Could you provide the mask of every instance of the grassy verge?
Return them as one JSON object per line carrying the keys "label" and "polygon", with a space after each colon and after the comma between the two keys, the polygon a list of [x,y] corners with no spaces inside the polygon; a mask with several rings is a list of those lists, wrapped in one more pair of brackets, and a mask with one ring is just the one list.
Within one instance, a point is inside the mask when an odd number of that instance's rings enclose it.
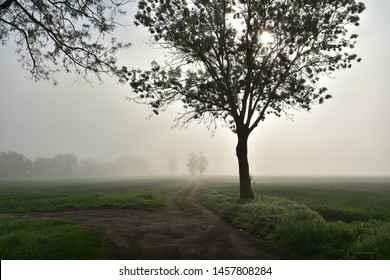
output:
{"label": "grassy verge", "polygon": [[[305,191],[285,186],[269,188],[265,186],[259,186],[262,192],[255,201],[247,203],[238,200],[237,185],[229,183],[203,189],[199,195],[202,202],[222,217],[237,227],[247,230],[283,249],[293,256],[299,259],[390,259],[390,223],[386,213],[382,214],[378,209],[382,209],[381,203],[386,195],[382,192],[376,192],[372,189],[350,190],[341,190],[342,195],[337,199],[337,189],[328,184],[328,193],[325,187],[319,188],[310,188],[306,187]],[[345,201],[353,201],[365,196],[372,201],[353,207]],[[332,213],[332,219],[325,219],[320,213],[325,210]],[[349,213],[347,223],[345,213]],[[371,208],[376,204],[378,208]],[[321,199],[324,203],[320,204]]]}
{"label": "grassy verge", "polygon": [[75,260],[88,259],[102,259],[106,256],[102,253],[103,240],[93,231],[77,225],[71,222],[58,220],[35,220],[5,216],[0,216],[0,259],[22,259],[26,260],[31,259],[35,260],[46,259],[71,259]]}

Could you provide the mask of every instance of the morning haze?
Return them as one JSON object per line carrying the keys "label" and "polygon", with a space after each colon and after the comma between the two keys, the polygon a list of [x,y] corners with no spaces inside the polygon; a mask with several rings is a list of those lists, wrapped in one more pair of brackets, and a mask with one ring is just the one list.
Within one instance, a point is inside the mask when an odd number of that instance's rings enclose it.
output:
{"label": "morning haze", "polygon": [[[270,275],[277,272],[273,263],[259,268],[257,260],[301,259],[332,260],[390,260],[390,141],[388,105],[390,101],[388,76],[390,32],[390,2],[370,1],[366,4],[356,1],[291,1],[281,0],[203,1],[164,0],[116,1],[56,1],[0,0],[0,39],[3,43],[0,50],[0,260],[154,260],[179,260],[235,260],[231,267],[216,266],[211,270],[201,264],[179,275],[215,276]],[[326,262],[323,269],[344,278],[359,279],[374,272],[377,279],[389,279],[385,262],[351,263],[347,266]],[[34,265],[25,269],[2,269],[16,280],[30,277],[35,273],[51,275],[59,271],[80,276],[80,265],[59,267],[56,261],[55,271]],[[133,44],[129,49],[113,43],[113,54],[100,42],[111,38]],[[300,271],[299,279],[311,279],[319,270],[320,263]],[[106,275],[107,266],[84,267],[90,277]],[[119,275],[136,275],[140,269],[116,268],[118,262],[110,262]],[[173,120],[181,113],[193,123],[180,129]],[[221,121],[216,131],[208,131],[205,124],[197,121],[204,117],[211,122]],[[148,269],[156,277],[169,274],[162,263],[159,269]],[[30,47],[25,50],[30,63],[23,61],[23,39]],[[115,13],[118,24],[107,24],[107,18]],[[51,61],[58,62],[53,68],[40,68]],[[123,6],[129,13],[126,17],[118,11]],[[168,60],[169,68],[158,65]],[[52,72],[59,85],[53,86]],[[88,79],[82,79],[83,73],[89,73]],[[31,73],[21,70],[31,67]]]}
{"label": "morning haze", "polygon": [[[178,174],[187,173],[187,157],[192,152],[201,152],[208,157],[209,164],[206,174],[219,175],[236,175],[238,168],[235,154],[236,136],[226,128],[218,128],[214,136],[201,124],[194,123],[185,129],[172,128],[175,124],[173,120],[180,110],[179,105],[149,119],[150,108],[125,101],[125,97],[131,94],[130,87],[119,84],[116,80],[105,77],[102,85],[94,82],[90,85],[76,79],[72,74],[58,74],[59,85],[54,87],[50,81],[35,82],[26,77],[30,73],[23,72],[18,64],[13,44],[1,47],[0,139],[0,152],[15,151],[34,161],[38,157],[51,158],[58,154],[73,154],[80,160],[93,159],[99,163],[112,162],[123,156],[139,157],[148,161],[155,174],[169,174],[168,159],[174,155],[178,160]],[[252,174],[264,176],[294,175],[315,176],[390,176],[390,133],[388,127],[390,116],[387,106],[390,102],[388,78],[388,68],[390,57],[387,47],[390,42],[390,22],[388,18],[390,3],[383,1],[372,1],[367,4],[367,10],[362,16],[361,25],[356,32],[360,34],[355,52],[363,58],[362,62],[353,66],[350,70],[337,72],[334,79],[323,78],[322,83],[328,87],[333,99],[314,107],[311,112],[294,112],[294,122],[285,118],[269,118],[256,129],[249,141],[249,152],[250,170]],[[147,32],[143,29],[130,27],[119,31],[124,40],[132,42],[132,47],[121,52],[119,64],[148,68],[152,59],[163,61],[163,51],[146,44]],[[137,4],[131,3],[133,15]]]}

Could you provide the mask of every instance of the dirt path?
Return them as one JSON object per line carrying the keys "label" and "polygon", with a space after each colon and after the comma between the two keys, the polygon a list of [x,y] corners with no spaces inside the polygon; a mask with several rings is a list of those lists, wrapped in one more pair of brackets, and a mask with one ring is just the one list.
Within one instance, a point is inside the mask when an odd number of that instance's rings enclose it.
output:
{"label": "dirt path", "polygon": [[[262,241],[247,233],[234,228],[220,219],[213,213],[197,202],[195,196],[198,186],[193,186],[191,190],[183,188],[172,194],[167,201],[166,209],[159,211],[140,211],[125,209],[114,209],[92,210],[45,213],[29,213],[27,217],[51,217],[72,220],[79,224],[91,228],[108,237],[112,242],[106,249],[112,259],[249,259],[286,259],[288,256],[270,247]],[[184,211],[177,203],[178,199],[185,199],[198,209],[194,212]]]}

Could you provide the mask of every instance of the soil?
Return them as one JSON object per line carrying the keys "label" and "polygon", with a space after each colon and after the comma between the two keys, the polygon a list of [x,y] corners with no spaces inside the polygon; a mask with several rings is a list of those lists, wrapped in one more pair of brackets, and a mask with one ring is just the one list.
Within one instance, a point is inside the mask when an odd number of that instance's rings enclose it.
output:
{"label": "soil", "polygon": [[90,210],[43,213],[24,213],[23,217],[42,218],[57,218],[71,220],[81,225],[94,229],[109,240],[105,249],[111,259],[140,259],[144,260],[153,259],[157,260],[170,259],[195,259],[199,260],[232,259],[289,259],[288,255],[271,247],[267,243],[244,231],[235,228],[223,221],[212,212],[196,201],[195,194],[198,187],[194,185],[186,198],[200,210],[192,213],[179,208],[175,201],[188,188],[184,187],[171,195],[167,201],[165,209],[154,211],[143,211],[127,209],[112,209]]}

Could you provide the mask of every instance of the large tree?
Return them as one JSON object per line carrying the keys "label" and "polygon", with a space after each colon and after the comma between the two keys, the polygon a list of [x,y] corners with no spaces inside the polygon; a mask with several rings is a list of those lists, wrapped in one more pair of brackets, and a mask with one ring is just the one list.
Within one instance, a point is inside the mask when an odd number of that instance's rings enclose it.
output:
{"label": "large tree", "polygon": [[118,24],[114,20],[115,15],[125,13],[121,8],[127,1],[123,0],[66,0],[62,1],[46,0],[0,0],[0,40],[2,45],[7,44],[12,38],[16,44],[16,51],[19,56],[19,61],[24,69],[29,71],[36,80],[53,78],[53,74],[64,68],[67,72],[73,71],[85,78],[92,72],[99,78],[101,73],[112,73],[116,67],[116,59],[114,55],[118,49],[129,46],[116,40],[112,33]]}
{"label": "large tree", "polygon": [[319,86],[319,77],[331,75],[334,71],[349,68],[353,61],[360,61],[356,54],[350,53],[356,44],[357,34],[350,34],[350,26],[359,26],[359,14],[365,10],[365,4],[350,0],[223,0],[219,1],[207,0],[140,0],[135,23],[148,28],[153,42],[165,48],[168,55],[167,63],[163,66],[153,62],[150,70],[122,69],[122,82],[129,81],[134,94],[130,99],[150,105],[156,114],[175,102],[183,102],[183,112],[176,120],[184,125],[193,120],[200,120],[212,126],[222,123],[229,127],[237,136],[236,154],[238,159],[240,182],[240,197],[244,199],[252,199],[254,195],[251,188],[251,179],[249,171],[247,142],[250,134],[268,116],[289,113],[292,108],[310,110],[313,105],[331,97],[326,88]]}

